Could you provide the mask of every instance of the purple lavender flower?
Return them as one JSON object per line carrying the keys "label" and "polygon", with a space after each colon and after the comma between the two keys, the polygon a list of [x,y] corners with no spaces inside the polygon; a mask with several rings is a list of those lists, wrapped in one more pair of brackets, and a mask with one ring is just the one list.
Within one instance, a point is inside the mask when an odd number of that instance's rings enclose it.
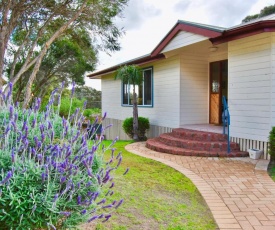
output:
{"label": "purple lavender flower", "polygon": [[54,229],[55,230],[56,230],[56,228],[53,224],[49,223],[47,223],[48,227],[50,227]]}
{"label": "purple lavender flower", "polygon": [[83,215],[87,213],[87,210],[85,209],[80,212],[82,215]]}
{"label": "purple lavender flower", "polygon": [[122,198],[115,207],[116,210],[121,204],[122,204],[124,200]]}
{"label": "purple lavender flower", "polygon": [[74,94],[75,90],[75,82],[73,80],[72,84],[71,97],[72,98]]}
{"label": "purple lavender flower", "polygon": [[47,176],[48,175],[43,172],[41,175],[42,183],[44,183],[47,177]]}
{"label": "purple lavender flower", "polygon": [[122,161],[122,155],[119,159],[118,163],[116,167],[117,169],[119,167]]}
{"label": "purple lavender flower", "polygon": [[78,195],[77,200],[77,204],[80,205],[81,203],[81,195]]}
{"label": "purple lavender flower", "polygon": [[98,201],[97,205],[104,204],[106,201],[105,197],[104,199],[102,199],[99,203]]}
{"label": "purple lavender flower", "polygon": [[14,111],[14,109],[12,105],[10,105],[9,110],[10,113],[9,116],[10,121],[13,117]]}
{"label": "purple lavender flower", "polygon": [[125,175],[129,172],[129,168],[127,168],[125,172],[122,174]]}
{"label": "purple lavender flower", "polygon": [[8,171],[7,175],[6,176],[0,183],[0,184],[4,184],[8,182],[11,178],[13,175],[12,171]]}
{"label": "purple lavender flower", "polygon": [[32,122],[31,127],[34,128],[36,124],[36,119],[33,119]]}
{"label": "purple lavender flower", "polygon": [[99,216],[94,216],[87,221],[89,223],[92,221],[97,219],[98,217]]}
{"label": "purple lavender flower", "polygon": [[15,161],[15,157],[14,150],[13,148],[11,156],[12,162],[13,164]]}
{"label": "purple lavender flower", "polygon": [[67,217],[71,215],[71,212],[69,212],[63,211],[58,214],[63,215]]}
{"label": "purple lavender flower", "polygon": [[65,182],[67,178],[64,176],[60,178],[60,183],[63,184]]}
{"label": "purple lavender flower", "polygon": [[105,222],[109,220],[112,215],[110,214],[106,215],[105,216],[105,220],[101,221],[104,222]]}
{"label": "purple lavender flower", "polygon": [[59,193],[55,194],[53,201],[54,202],[56,202],[57,198],[58,200],[59,194],[57,194]]}
{"label": "purple lavender flower", "polygon": [[111,204],[104,206],[101,207],[104,209],[112,208],[114,206]]}
{"label": "purple lavender flower", "polygon": [[37,207],[35,203],[32,209],[32,212],[31,213],[33,214]]}
{"label": "purple lavender flower", "polygon": [[90,168],[89,169],[88,167],[87,172],[90,177],[94,177],[93,176],[92,172]]}
{"label": "purple lavender flower", "polygon": [[104,112],[104,114],[102,118],[102,121],[106,118],[107,114],[107,112]]}

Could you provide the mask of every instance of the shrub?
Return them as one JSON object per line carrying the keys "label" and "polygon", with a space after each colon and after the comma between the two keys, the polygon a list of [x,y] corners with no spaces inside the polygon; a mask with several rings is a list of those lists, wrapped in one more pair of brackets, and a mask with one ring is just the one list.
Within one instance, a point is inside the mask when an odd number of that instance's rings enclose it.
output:
{"label": "shrub", "polygon": [[271,157],[270,161],[275,162],[275,127],[272,127],[272,128],[269,134],[269,153]]}
{"label": "shrub", "polygon": [[79,108],[83,107],[84,103],[84,101],[82,101],[76,98],[64,97],[63,97],[61,101],[60,109],[59,111],[59,115],[62,117],[68,118],[70,112],[75,112],[77,108]]}
{"label": "shrub", "polygon": [[[1,108],[0,119],[0,221],[1,229],[71,229],[81,223],[98,219],[106,222],[111,216],[113,211],[120,206],[123,200],[118,201],[112,200],[114,182],[111,174],[120,165],[122,158],[121,154],[114,155],[114,149],[110,149],[112,145],[106,148],[102,143],[103,134],[88,146],[87,133],[81,133],[83,117],[78,108],[67,120],[59,117],[60,100],[55,110],[52,106],[58,90],[54,90],[45,111],[39,111],[41,99],[36,99],[31,109],[25,110],[14,104],[0,91],[0,98],[4,100],[4,104]],[[110,154],[110,160],[105,162],[105,154]],[[13,88],[10,84],[10,96]]]}
{"label": "shrub", "polygon": [[[138,117],[138,136],[139,140],[145,140],[148,138],[145,135],[146,131],[150,128],[149,119],[147,118],[142,117]],[[127,118],[123,121],[123,125],[122,126],[125,133],[131,138],[133,138],[133,117],[129,117],[131,118]]]}
{"label": "shrub", "polygon": [[88,121],[89,119],[92,124],[95,120],[97,116],[98,118],[101,114],[101,109],[97,108],[92,108],[94,109],[85,109],[83,112],[83,114]]}

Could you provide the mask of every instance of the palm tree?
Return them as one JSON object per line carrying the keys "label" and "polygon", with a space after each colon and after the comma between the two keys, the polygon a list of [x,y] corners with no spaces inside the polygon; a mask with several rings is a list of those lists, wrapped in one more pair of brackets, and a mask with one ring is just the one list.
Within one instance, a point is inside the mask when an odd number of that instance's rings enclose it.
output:
{"label": "palm tree", "polygon": [[127,65],[120,67],[117,71],[115,77],[115,79],[120,79],[125,83],[129,83],[127,84],[133,85],[133,138],[136,142],[137,141],[139,140],[138,133],[138,114],[137,99],[137,95],[135,91],[135,87],[141,85],[141,84],[143,81],[143,77],[142,70],[139,66],[135,65],[130,65],[126,66]]}

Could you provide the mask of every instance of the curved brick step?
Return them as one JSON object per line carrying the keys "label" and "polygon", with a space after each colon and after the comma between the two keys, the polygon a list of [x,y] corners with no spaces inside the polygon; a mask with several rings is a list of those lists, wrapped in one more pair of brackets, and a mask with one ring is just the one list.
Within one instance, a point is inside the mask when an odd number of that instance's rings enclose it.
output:
{"label": "curved brick step", "polygon": [[158,139],[160,138],[153,138],[146,141],[146,147],[152,150],[160,152],[168,153],[176,155],[191,156],[210,157],[247,157],[248,153],[246,152],[234,151],[228,154],[226,151],[217,151],[219,152],[212,151],[192,150],[184,148],[169,146],[163,143]]}
{"label": "curved brick step", "polygon": [[[211,151],[227,151],[227,142],[226,140],[220,141],[201,141],[179,138],[180,137],[176,137],[170,133],[164,133],[159,136],[159,141],[169,146],[173,146],[181,148],[184,148],[192,150]],[[240,151],[240,147],[237,143],[231,142],[230,145],[231,151]]]}
{"label": "curved brick step", "polygon": [[203,131],[192,130],[181,128],[175,128],[177,129],[173,129],[171,135],[173,135],[175,137],[191,140],[202,141],[206,141],[210,142],[217,141],[225,141],[227,140],[227,136],[223,134],[207,132]]}

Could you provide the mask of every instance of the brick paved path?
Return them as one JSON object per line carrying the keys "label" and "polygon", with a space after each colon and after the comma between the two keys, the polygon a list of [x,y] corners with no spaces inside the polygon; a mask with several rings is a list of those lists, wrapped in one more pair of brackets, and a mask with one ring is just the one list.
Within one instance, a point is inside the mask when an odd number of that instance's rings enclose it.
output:
{"label": "brick paved path", "polygon": [[206,158],[198,157],[180,156],[156,152],[146,148],[143,142],[126,145],[126,150],[141,156],[156,160],[174,168],[185,175],[192,180],[204,198],[210,209],[220,229],[236,229],[275,230],[275,184],[265,171],[255,170],[255,160],[249,160],[249,157],[242,160],[219,158]]}

